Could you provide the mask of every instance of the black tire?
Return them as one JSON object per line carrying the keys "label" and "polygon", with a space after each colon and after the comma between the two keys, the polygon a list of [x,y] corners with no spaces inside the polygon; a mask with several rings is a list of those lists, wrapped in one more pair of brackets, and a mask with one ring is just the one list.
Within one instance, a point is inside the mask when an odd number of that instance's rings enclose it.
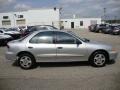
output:
{"label": "black tire", "polygon": [[[31,55],[26,53],[25,55],[25,53],[20,55],[19,54],[19,58],[18,61],[19,65],[21,68],[26,70],[31,69],[35,66],[36,62],[34,57]],[[30,65],[27,66],[28,63]],[[25,64],[26,64],[27,65],[25,65]]]}
{"label": "black tire", "polygon": [[107,54],[105,52],[101,51],[97,51],[91,55],[89,60],[91,65],[95,67],[101,67],[105,66],[108,58],[107,59]]}

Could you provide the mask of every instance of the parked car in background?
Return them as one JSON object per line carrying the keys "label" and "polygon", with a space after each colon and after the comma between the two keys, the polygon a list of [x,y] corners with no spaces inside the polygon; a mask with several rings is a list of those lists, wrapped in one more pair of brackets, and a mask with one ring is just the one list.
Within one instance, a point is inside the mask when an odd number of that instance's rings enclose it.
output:
{"label": "parked car in background", "polygon": [[27,26],[27,28],[28,30],[32,28],[33,27],[35,26]]}
{"label": "parked car in background", "polygon": [[105,29],[107,29],[105,28],[109,25],[105,24],[94,24],[89,26],[89,31],[98,33],[103,31]]}
{"label": "parked car in background", "polygon": [[119,35],[120,33],[120,28],[118,26],[112,25],[108,25],[110,26],[106,26],[106,28],[102,29],[102,33],[107,34]]}
{"label": "parked car in background", "polygon": [[8,28],[0,28],[0,30],[6,30]]}
{"label": "parked car in background", "polygon": [[97,24],[93,24],[95,25],[90,25],[88,28],[90,32],[94,32],[96,30]]}
{"label": "parked car in background", "polygon": [[14,39],[9,35],[3,34],[2,34],[0,32],[0,47],[1,45],[5,45],[10,41]]}
{"label": "parked car in background", "polygon": [[100,33],[98,32],[103,32],[103,30],[104,30],[108,27],[110,26],[107,24],[97,24],[96,28],[94,32]]}
{"label": "parked car in background", "polygon": [[57,30],[39,30],[35,32],[30,34],[27,36],[18,40],[12,41],[7,44],[8,50],[7,48],[6,57],[9,60],[15,61],[13,60],[18,60],[19,64],[22,69],[29,69],[33,67],[37,62],[65,62],[82,61],[89,61],[91,65],[98,67],[106,66],[104,65],[111,60],[115,60],[117,56],[117,50],[116,52],[114,48],[109,45],[98,43],[100,42],[89,41],[91,40],[81,38],[75,35],[74,33]]}
{"label": "parked car in background", "polygon": [[51,30],[55,29],[56,31],[57,28],[53,26],[49,25],[36,25],[38,26],[33,26],[29,28],[31,29],[28,28],[23,34],[23,36],[27,35],[35,31],[42,30]]}
{"label": "parked car in background", "polygon": [[0,31],[2,34],[6,34],[11,36],[15,39],[17,39],[21,37],[21,33],[15,29],[14,28],[11,28],[7,29],[0,29]]}
{"label": "parked car in background", "polygon": [[116,35],[120,35],[120,27],[118,26],[111,26],[112,30],[111,29],[110,34]]}
{"label": "parked car in background", "polygon": [[105,34],[110,34],[110,33],[113,29],[114,28],[110,25],[106,26],[105,27],[101,29],[101,32]]}

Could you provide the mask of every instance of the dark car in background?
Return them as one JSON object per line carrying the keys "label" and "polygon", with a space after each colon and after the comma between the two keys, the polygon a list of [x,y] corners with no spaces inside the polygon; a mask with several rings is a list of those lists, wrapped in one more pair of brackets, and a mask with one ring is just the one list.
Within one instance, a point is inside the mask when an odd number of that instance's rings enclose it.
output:
{"label": "dark car in background", "polygon": [[120,27],[118,26],[112,26],[112,31],[111,29],[110,34],[116,35],[120,35]]}
{"label": "dark car in background", "polygon": [[21,33],[17,30],[13,28],[8,28],[10,29],[0,29],[0,31],[2,34],[6,34],[12,36],[14,38],[12,39],[17,39],[21,37]]}
{"label": "dark car in background", "polygon": [[95,32],[99,33],[100,32],[106,34],[120,35],[120,25],[116,25],[110,24],[112,25],[108,24],[93,24],[95,25],[90,25],[88,28],[90,32]]}
{"label": "dark car in background", "polygon": [[94,32],[96,30],[97,24],[92,25],[94,24],[90,25],[88,28],[90,32]]}
{"label": "dark car in background", "polygon": [[105,34],[111,34],[109,33],[113,30],[113,26],[109,25],[108,26],[106,25],[105,27],[101,29],[101,32]]}
{"label": "dark car in background", "polygon": [[5,45],[10,41],[14,39],[9,35],[3,34],[1,34],[0,32],[0,46]]}
{"label": "dark car in background", "polygon": [[37,25],[35,26],[31,26],[26,30],[25,31],[23,34],[23,36],[25,36],[35,31],[42,30],[51,30],[55,29],[56,31],[57,28],[53,26],[49,25]]}
{"label": "dark car in background", "polygon": [[107,24],[97,24],[97,26],[95,32],[99,33],[100,32],[104,32],[104,30],[108,27],[110,26]]}
{"label": "dark car in background", "polygon": [[120,34],[120,27],[113,25],[107,25],[109,26],[105,26],[107,27],[103,29],[102,30],[101,32],[105,34],[109,34],[118,35]]}
{"label": "dark car in background", "polygon": [[89,28],[89,31],[99,33],[99,32],[103,32],[104,28],[105,30],[107,26],[110,26],[107,24],[93,24],[95,25],[91,25],[87,28]]}

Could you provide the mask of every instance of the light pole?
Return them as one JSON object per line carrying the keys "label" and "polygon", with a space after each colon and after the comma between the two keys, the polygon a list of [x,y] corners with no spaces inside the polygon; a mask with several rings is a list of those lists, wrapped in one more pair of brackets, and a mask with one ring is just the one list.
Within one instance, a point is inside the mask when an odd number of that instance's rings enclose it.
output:
{"label": "light pole", "polygon": [[13,19],[14,27],[17,25],[15,24],[16,22],[15,23],[16,18],[16,14],[13,13]]}

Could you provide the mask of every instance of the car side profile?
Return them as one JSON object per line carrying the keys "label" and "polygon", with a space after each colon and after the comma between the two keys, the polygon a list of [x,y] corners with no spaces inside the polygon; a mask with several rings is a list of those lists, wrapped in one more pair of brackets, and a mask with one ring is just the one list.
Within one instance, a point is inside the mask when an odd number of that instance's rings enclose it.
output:
{"label": "car side profile", "polygon": [[97,42],[91,41],[87,39],[83,39],[77,36],[73,33],[71,33],[59,30],[42,30],[29,34],[29,35],[18,40],[12,41],[7,44],[8,49],[6,53],[6,58],[9,60],[18,60],[19,64],[22,69],[29,69],[33,67],[37,62],[64,62],[83,61],[89,61],[91,65],[98,67],[106,66],[105,65],[106,63],[111,60],[115,60],[117,56],[117,51],[114,50],[110,45],[102,44]]}

